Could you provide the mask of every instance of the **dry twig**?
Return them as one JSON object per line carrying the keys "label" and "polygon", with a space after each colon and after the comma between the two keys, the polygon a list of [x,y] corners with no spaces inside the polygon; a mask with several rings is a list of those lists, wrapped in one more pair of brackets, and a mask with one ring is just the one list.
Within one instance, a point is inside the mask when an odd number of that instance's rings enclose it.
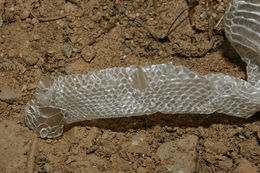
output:
{"label": "dry twig", "polygon": [[103,30],[102,31],[99,35],[93,38],[88,42],[82,46],[79,50],[80,53],[85,47],[90,46],[91,46],[97,42],[95,41],[103,35],[111,31],[116,25],[115,23],[110,23],[107,28],[106,28]]}
{"label": "dry twig", "polygon": [[157,0],[153,0],[153,4],[154,10],[157,14],[158,8],[158,1]]}
{"label": "dry twig", "polygon": [[179,22],[172,30],[172,28],[179,18],[183,15],[186,10],[189,10],[189,8],[187,8],[183,10],[175,19],[172,23],[167,32],[167,37],[180,25],[183,21],[184,23],[184,19],[185,21],[187,17],[186,17]]}
{"label": "dry twig", "polygon": [[68,16],[68,14],[63,15],[59,16],[52,17],[48,18],[44,18],[38,17],[32,12],[32,9],[30,12],[32,16],[38,20],[38,21],[43,22],[47,22],[57,20],[64,18]]}
{"label": "dry twig", "polygon": [[208,0],[209,5],[208,18],[209,16],[208,21],[208,33],[209,39],[211,39],[213,35],[214,24],[213,15],[212,16],[213,10],[213,0]]}
{"label": "dry twig", "polygon": [[189,8],[188,13],[189,11],[189,17],[190,23],[193,27],[194,22],[194,18],[195,8],[198,4],[198,1],[196,0],[187,0],[187,1]]}

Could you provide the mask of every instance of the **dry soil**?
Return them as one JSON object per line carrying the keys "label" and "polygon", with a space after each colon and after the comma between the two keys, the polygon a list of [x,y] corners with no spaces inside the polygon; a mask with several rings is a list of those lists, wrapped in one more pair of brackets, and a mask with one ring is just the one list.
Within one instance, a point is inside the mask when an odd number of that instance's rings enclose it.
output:
{"label": "dry soil", "polygon": [[[8,172],[13,173],[20,172],[59,173],[132,172],[142,173],[149,172],[172,172],[176,173],[207,172],[244,172],[255,173],[260,170],[260,119],[258,115],[248,119],[241,119],[220,114],[202,115],[164,115],[159,113],[155,115],[126,118],[94,120],[68,125],[63,136],[57,139],[45,140],[38,138],[24,123],[24,109],[27,102],[33,97],[37,84],[43,75],[62,75],[78,73],[84,73],[105,68],[134,65],[146,65],[172,62],[177,65],[183,65],[201,74],[215,73],[219,72],[241,78],[246,79],[245,65],[232,49],[224,35],[223,24],[220,20],[224,13],[228,0],[216,0],[211,11],[206,0],[200,1],[195,10],[193,24],[187,17],[187,10],[178,21],[183,21],[178,25],[174,25],[172,32],[167,36],[168,31],[175,18],[188,6],[185,0],[158,0],[158,8],[154,9],[152,0],[117,1],[97,0],[43,0],[0,0],[0,152],[0,172]],[[210,17],[214,25],[220,21],[219,25],[214,27],[213,37],[209,38],[208,22]]]}

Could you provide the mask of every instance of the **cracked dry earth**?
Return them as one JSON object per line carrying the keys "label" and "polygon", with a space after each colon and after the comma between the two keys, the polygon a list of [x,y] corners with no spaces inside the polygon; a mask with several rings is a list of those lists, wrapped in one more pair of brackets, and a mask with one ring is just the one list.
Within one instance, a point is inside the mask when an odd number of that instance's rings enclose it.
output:
{"label": "cracked dry earth", "polygon": [[[200,1],[195,8],[194,21],[192,25],[186,17],[188,13],[184,12],[183,22],[164,39],[173,20],[188,6],[185,0],[158,0],[158,10],[153,9],[153,1],[139,0],[132,1],[120,0],[118,5],[114,1],[98,0],[58,0],[54,1],[48,0],[43,1],[37,0],[0,0],[0,152],[0,172],[7,173],[23,172],[58,173],[135,172],[139,173],[158,172],[188,173],[197,172],[216,172],[255,173],[260,171],[260,116],[256,115],[249,119],[241,119],[220,114],[202,115],[165,115],[158,113],[153,115],[127,118],[106,119],[87,121],[66,126],[65,132],[62,137],[51,140],[40,139],[24,125],[24,108],[27,102],[33,95],[38,82],[43,75],[62,75],[87,72],[112,67],[136,65],[146,65],[173,62],[177,65],[183,65],[201,74],[215,73],[219,72],[241,78],[246,79],[245,65],[233,50],[224,36],[223,22],[213,29],[213,38],[208,38],[208,5],[206,0]],[[214,1],[212,14],[214,23],[218,22],[223,15],[228,0]]]}

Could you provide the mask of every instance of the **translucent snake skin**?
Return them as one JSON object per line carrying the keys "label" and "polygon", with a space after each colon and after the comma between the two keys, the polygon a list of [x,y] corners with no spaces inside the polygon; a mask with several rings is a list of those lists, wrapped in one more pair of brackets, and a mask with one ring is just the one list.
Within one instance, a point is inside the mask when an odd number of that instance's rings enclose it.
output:
{"label": "translucent snake skin", "polygon": [[92,72],[85,74],[81,74],[53,77],[40,81],[36,91],[35,98],[29,101],[25,109],[25,119],[26,125],[37,133],[43,138],[53,138],[62,135],[64,124],[93,119],[104,118],[124,117],[151,114],[158,112],[170,114],[183,113],[210,114],[216,112],[238,117],[247,118],[260,110],[260,72],[259,68],[260,62],[260,0],[232,0],[227,7],[224,19],[226,36],[244,61],[247,63],[247,71],[248,79],[247,81],[219,73],[216,74],[200,75],[183,66],[175,66],[171,63],[139,67],[135,66],[111,68]]}

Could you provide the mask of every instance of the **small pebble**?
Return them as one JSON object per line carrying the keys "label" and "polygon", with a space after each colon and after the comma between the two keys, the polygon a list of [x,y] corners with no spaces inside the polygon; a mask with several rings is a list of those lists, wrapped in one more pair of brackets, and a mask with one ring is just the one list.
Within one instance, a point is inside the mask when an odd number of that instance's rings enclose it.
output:
{"label": "small pebble", "polygon": [[67,43],[66,43],[62,46],[61,50],[64,56],[68,58],[69,58],[73,55],[72,54],[73,49],[71,45]]}
{"label": "small pebble", "polygon": [[47,55],[52,57],[53,55],[54,57],[55,51],[53,50],[48,49],[46,53],[47,53]]}
{"label": "small pebble", "polygon": [[38,59],[39,58],[28,55],[25,55],[27,56],[22,56],[23,61],[27,64],[27,65],[32,66],[36,64],[37,64],[38,60]]}
{"label": "small pebble", "polygon": [[31,23],[31,19],[29,18],[28,18],[24,21],[27,23]]}
{"label": "small pebble", "polygon": [[131,14],[128,15],[130,21],[131,19],[132,21],[135,20],[136,16],[136,15],[131,13]]}
{"label": "small pebble", "polygon": [[207,16],[205,12],[203,13],[201,13],[200,16],[200,20],[204,20],[208,17]]}
{"label": "small pebble", "polygon": [[124,48],[126,49],[124,50],[126,54],[132,53],[130,52],[132,51],[131,48],[127,47],[128,48]]}
{"label": "small pebble", "polygon": [[153,51],[154,49],[152,46],[148,45],[144,48],[146,52],[147,51]]}
{"label": "small pebble", "polygon": [[34,83],[30,83],[29,85],[28,83],[27,90],[30,90],[28,91],[35,89],[37,86],[38,85]]}
{"label": "small pebble", "polygon": [[119,13],[122,14],[124,13],[126,9],[123,7],[119,7],[118,10]]}
{"label": "small pebble", "polygon": [[100,20],[102,19],[102,13],[101,12],[97,12],[93,17],[92,15],[92,20],[97,23],[101,21]]}
{"label": "small pebble", "polygon": [[35,18],[34,17],[31,21],[31,25],[32,24],[34,25],[38,23],[38,20]]}
{"label": "small pebble", "polygon": [[16,55],[17,51],[14,49],[12,49],[8,51],[8,57],[11,58],[15,57],[17,54]]}
{"label": "small pebble", "polygon": [[66,66],[64,70],[67,75],[68,73],[68,75],[73,73],[73,70],[70,66]]}
{"label": "small pebble", "polygon": [[46,161],[46,158],[43,156],[39,156],[39,160],[42,161]]}
{"label": "small pebble", "polygon": [[28,10],[24,10],[21,15],[20,14],[21,19],[25,19],[29,17],[30,15],[30,11]]}
{"label": "small pebble", "polygon": [[237,159],[238,157],[238,152],[237,151],[233,151],[230,153],[230,157],[233,159]]}
{"label": "small pebble", "polygon": [[130,6],[125,6],[125,8],[127,11],[131,11],[132,9],[132,7]]}
{"label": "small pebble", "polygon": [[40,38],[41,37],[37,34],[33,34],[32,36],[32,40],[35,41],[39,40]]}
{"label": "small pebble", "polygon": [[249,138],[251,134],[250,131],[246,130],[244,133],[244,136],[247,138]]}
{"label": "small pebble", "polygon": [[133,34],[128,32],[126,32],[125,35],[125,39],[129,40],[133,38]]}
{"label": "small pebble", "polygon": [[65,62],[62,60],[60,61],[59,61],[57,65],[60,67],[64,67],[65,66]]}

